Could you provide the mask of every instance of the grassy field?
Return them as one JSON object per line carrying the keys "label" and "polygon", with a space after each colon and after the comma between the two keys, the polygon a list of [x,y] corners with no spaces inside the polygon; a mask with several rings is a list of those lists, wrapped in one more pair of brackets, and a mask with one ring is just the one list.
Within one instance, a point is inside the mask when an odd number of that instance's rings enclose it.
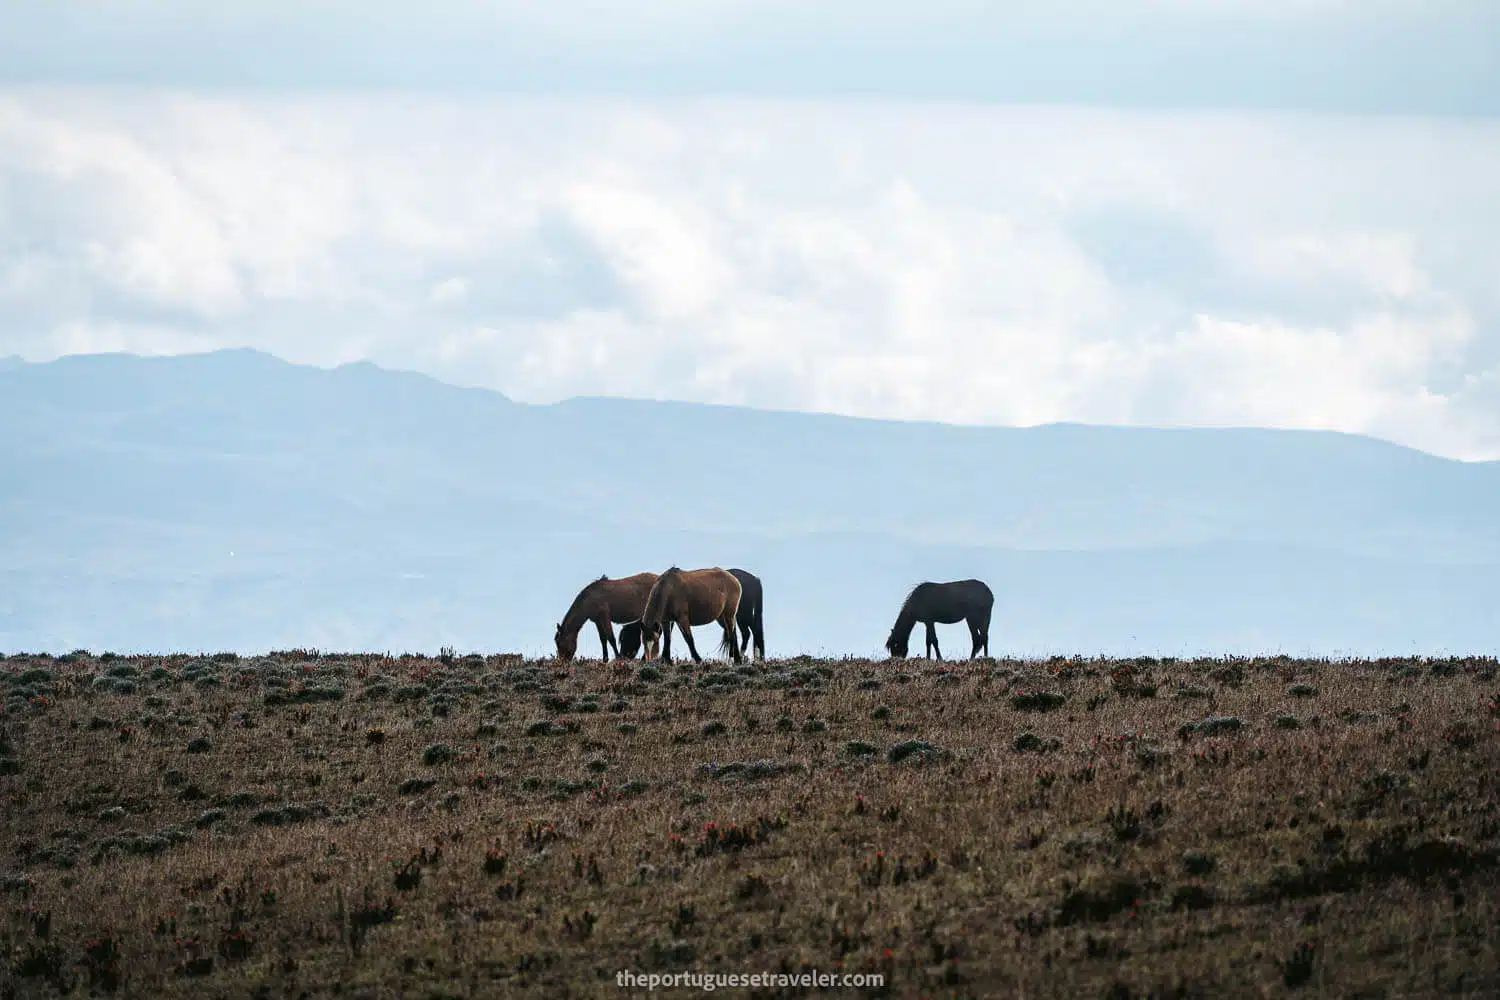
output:
{"label": "grassy field", "polygon": [[885,990],[781,990],[782,995],[933,997],[1500,996],[1500,687],[1495,660],[1332,662],[1296,660],[875,662],[792,659],[745,665],[559,664],[510,656],[382,657],[297,651],[262,657],[12,656],[1,661],[0,996],[261,997],[625,997],[617,972],[881,973]]}

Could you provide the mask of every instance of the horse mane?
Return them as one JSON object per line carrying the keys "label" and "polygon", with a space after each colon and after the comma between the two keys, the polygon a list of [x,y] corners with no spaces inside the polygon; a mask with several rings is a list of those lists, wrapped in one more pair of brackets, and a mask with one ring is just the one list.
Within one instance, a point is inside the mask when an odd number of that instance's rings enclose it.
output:
{"label": "horse mane", "polygon": [[667,588],[662,585],[670,578],[680,579],[683,571],[674,564],[661,574],[649,592],[647,602],[642,615],[642,622],[658,623],[663,615],[663,609],[667,596]]}
{"label": "horse mane", "polygon": [[926,585],[926,581],[915,585],[908,593],[903,601],[900,611],[901,616],[905,614],[912,602],[917,591],[922,587]]}
{"label": "horse mane", "polygon": [[562,622],[567,624],[579,608],[581,604],[593,594],[598,587],[610,579],[606,575],[601,575],[598,579],[587,584],[577,595],[564,616]]}
{"label": "horse mane", "polygon": [[886,643],[886,648],[890,649],[898,634],[904,630],[908,635],[915,624],[915,615],[911,610],[911,606],[914,600],[916,592],[928,582],[925,581],[914,586],[903,601]]}

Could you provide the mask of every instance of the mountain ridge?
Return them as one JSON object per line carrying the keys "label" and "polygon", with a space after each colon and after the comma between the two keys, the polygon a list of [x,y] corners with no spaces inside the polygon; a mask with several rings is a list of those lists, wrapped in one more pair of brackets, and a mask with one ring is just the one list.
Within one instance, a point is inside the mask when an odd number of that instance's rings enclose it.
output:
{"label": "mountain ridge", "polygon": [[[1144,643],[1236,644],[1252,619],[1267,640],[1298,647],[1361,638],[1375,645],[1489,641],[1496,629],[1467,619],[1500,593],[1500,463],[1465,463],[1361,435],[1249,428],[1133,428],[1066,423],[1020,428],[895,421],[705,404],[585,397],[538,405],[360,361],[329,369],[294,364],[255,350],[235,349],[180,357],[91,355],[0,370],[0,650],[50,642],[90,646],[222,635],[252,645],[259,633],[228,628],[231,618],[317,631],[320,609],[348,623],[346,637],[437,639],[448,626],[458,635],[542,651],[556,616],[583,581],[677,563],[736,564],[767,574],[768,628],[775,608],[792,628],[771,643],[863,645],[918,579],[1017,572],[1023,578],[997,581],[997,616],[1038,648],[1114,648],[1134,634]],[[426,584],[381,584],[420,569]],[[839,592],[859,593],[856,613],[838,603]],[[1140,627],[1115,627],[1131,607]],[[276,585],[246,584],[250,568]],[[150,581],[135,595],[122,580]],[[1323,625],[1305,606],[1324,606]]]}
{"label": "mountain ridge", "polygon": [[168,355],[142,355],[123,351],[65,355],[45,362],[28,362],[18,356],[0,358],[0,372],[85,364],[120,363],[177,364],[205,362],[215,359],[251,359],[255,363],[285,370],[328,373],[373,374],[418,382],[456,392],[481,394],[514,406],[538,409],[621,405],[629,407],[672,408],[805,418],[862,425],[934,428],[955,432],[1081,431],[1130,435],[1244,435],[1368,442],[1370,446],[1411,453],[1433,461],[1468,466],[1500,468],[1500,459],[1469,460],[1446,456],[1364,433],[1312,428],[1276,428],[1247,425],[1190,425],[1104,424],[1073,421],[1055,421],[1026,425],[1015,425],[859,416],[840,413],[685,400],[616,396],[586,395],[567,397],[544,404],[516,401],[500,390],[482,386],[463,385],[409,369],[389,367],[364,358],[328,366],[292,362],[258,348],[228,347],[206,351]]}

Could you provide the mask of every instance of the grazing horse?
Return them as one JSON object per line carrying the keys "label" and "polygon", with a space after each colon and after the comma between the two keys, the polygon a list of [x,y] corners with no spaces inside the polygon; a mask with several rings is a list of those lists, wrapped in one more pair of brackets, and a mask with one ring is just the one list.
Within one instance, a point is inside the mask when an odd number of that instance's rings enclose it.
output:
{"label": "grazing horse", "polygon": [[[622,627],[618,636],[618,645],[620,657],[624,659],[634,659],[640,654],[642,637],[642,627],[640,622],[631,622]],[[652,658],[648,650],[648,659]]]}
{"label": "grazing horse", "polygon": [[725,632],[720,648],[727,651],[735,664],[744,662],[735,629],[736,617],[742,594],[741,584],[733,574],[719,568],[684,571],[674,566],[662,574],[651,589],[641,619],[642,633],[649,641],[661,637],[661,662],[671,663],[671,631],[674,624],[679,628],[695,662],[701,662],[690,628],[717,622]]}
{"label": "grazing horse", "polygon": [[[742,594],[736,615],[736,623],[740,631],[740,644],[742,651],[750,649],[752,636],[755,655],[762,660],[766,658],[763,622],[763,588],[759,578],[742,569],[732,568],[728,571],[741,583]],[[642,636],[642,625],[638,622],[631,622],[620,629],[618,647],[620,656],[627,659],[634,659],[640,651]],[[654,649],[647,648],[648,659],[656,654]]]}
{"label": "grazing horse", "polygon": [[585,622],[592,621],[598,629],[602,659],[608,660],[611,646],[619,656],[619,646],[614,637],[613,622],[639,622],[650,593],[658,578],[654,573],[641,573],[630,577],[612,580],[605,575],[590,583],[579,592],[562,621],[557,624],[555,638],[558,657],[563,663],[572,660],[577,653],[578,635]]}
{"label": "grazing horse", "polygon": [[976,579],[942,583],[924,582],[915,587],[906,598],[885,645],[892,657],[907,657],[910,634],[918,621],[926,624],[926,657],[935,653],[938,660],[942,659],[934,623],[951,624],[966,620],[974,643],[971,658],[978,657],[981,648],[988,657],[988,632],[994,600],[993,593],[985,583]]}

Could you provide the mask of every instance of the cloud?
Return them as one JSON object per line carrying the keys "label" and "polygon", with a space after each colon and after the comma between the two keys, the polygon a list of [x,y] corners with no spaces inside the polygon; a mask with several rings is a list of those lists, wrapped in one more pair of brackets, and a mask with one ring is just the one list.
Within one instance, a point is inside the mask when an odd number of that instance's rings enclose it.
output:
{"label": "cloud", "polygon": [[86,350],[184,351],[245,344],[318,365],[366,358],[541,402],[582,394],[678,398],[889,417],[1020,424],[1054,421],[1314,427],[1369,433],[1458,458],[1500,457],[1500,285],[1494,237],[1500,218],[1500,124],[865,102],[681,101],[228,95],[15,90],[0,94],[0,351],[39,360]]}

